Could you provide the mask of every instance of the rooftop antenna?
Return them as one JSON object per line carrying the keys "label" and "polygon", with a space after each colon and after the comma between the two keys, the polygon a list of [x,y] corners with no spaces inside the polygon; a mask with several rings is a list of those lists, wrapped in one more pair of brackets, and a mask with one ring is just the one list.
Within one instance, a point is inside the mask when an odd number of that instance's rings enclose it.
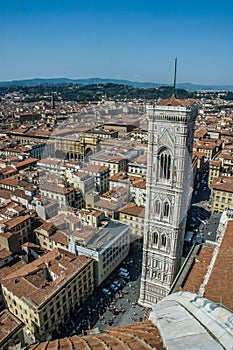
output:
{"label": "rooftop antenna", "polygon": [[176,97],[176,77],[177,63],[177,58],[175,58],[175,62],[174,73],[174,81],[173,92],[173,96]]}

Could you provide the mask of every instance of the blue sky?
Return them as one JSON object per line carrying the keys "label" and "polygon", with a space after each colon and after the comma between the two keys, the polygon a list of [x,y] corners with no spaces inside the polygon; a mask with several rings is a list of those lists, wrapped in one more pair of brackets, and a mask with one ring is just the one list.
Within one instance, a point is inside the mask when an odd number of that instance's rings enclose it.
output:
{"label": "blue sky", "polygon": [[174,58],[178,57],[177,76],[178,82],[188,82],[206,84],[222,84],[233,85],[233,0],[227,0],[220,1],[198,0],[192,1],[122,0],[0,0],[0,40],[1,44],[0,67],[0,81],[17,79],[58,77],[77,78],[99,77],[106,78],[126,79],[140,81],[152,81],[162,83],[172,83]]}

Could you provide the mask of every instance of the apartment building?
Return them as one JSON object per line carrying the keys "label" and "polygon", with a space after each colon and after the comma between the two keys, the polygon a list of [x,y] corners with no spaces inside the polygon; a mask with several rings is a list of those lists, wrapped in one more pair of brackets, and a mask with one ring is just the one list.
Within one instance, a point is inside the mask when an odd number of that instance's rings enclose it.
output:
{"label": "apartment building", "polygon": [[213,179],[220,176],[232,176],[233,174],[233,152],[231,148],[229,149],[225,149],[220,152],[211,162],[210,160],[209,182],[210,187],[212,184]]}
{"label": "apartment building", "polygon": [[205,154],[205,158],[209,160],[210,160],[222,149],[222,145],[223,141],[221,140],[217,140],[203,139],[194,144],[194,151],[197,151],[202,152]]}
{"label": "apartment building", "polygon": [[119,220],[126,223],[130,224],[130,230],[131,242],[134,242],[135,240],[142,239],[144,231],[144,224],[145,210],[145,206],[139,206],[135,203],[128,203],[128,204],[122,207],[119,211]]}
{"label": "apartment building", "polygon": [[114,219],[118,219],[119,215],[118,210],[125,204],[129,202],[130,196],[129,192],[129,188],[122,186],[116,186],[101,195],[97,195],[96,196],[94,192],[92,198],[90,193],[88,200],[90,205],[89,206],[104,212],[105,217]]}
{"label": "apartment building", "polygon": [[[12,264],[15,258],[15,254],[11,252],[7,249],[0,246],[0,271],[6,266],[9,264]],[[3,295],[2,297],[1,286],[0,288],[0,311],[4,309],[5,305],[4,304]],[[0,282],[1,280],[1,271],[0,273]]]}
{"label": "apartment building", "polygon": [[88,174],[88,173],[76,171],[68,169],[65,171],[65,175],[69,183],[73,185],[74,187],[79,188],[85,198],[86,193],[87,193],[94,190],[96,185],[96,177],[93,175]]}
{"label": "apartment building", "polygon": [[19,214],[10,218],[0,221],[0,246],[12,252],[19,252],[21,244],[22,244],[33,239],[32,232],[32,225],[36,216],[36,214],[29,211],[25,210],[25,212],[21,212],[19,216]]}
{"label": "apartment building", "polygon": [[133,175],[134,174],[146,175],[147,169],[147,155],[146,153],[138,157],[131,162],[128,163],[128,173]]}
{"label": "apartment building", "polygon": [[54,249],[59,248],[63,249],[67,251],[69,250],[69,240],[66,234],[57,228],[53,223],[49,222],[45,222],[39,227],[34,230],[35,240],[36,244],[37,244],[43,249],[50,251]]}
{"label": "apartment building", "polygon": [[57,215],[58,213],[58,203],[57,201],[53,199],[53,200],[47,198],[43,198],[39,195],[35,196],[34,195],[32,206],[36,211],[39,217],[43,219],[44,220],[46,220]]}
{"label": "apartment building", "polygon": [[208,184],[211,189],[212,185],[213,179],[218,178],[220,176],[221,162],[218,160],[214,160],[216,159],[212,160],[211,160],[209,164],[209,171]]}
{"label": "apartment building", "polygon": [[119,135],[120,138],[129,132],[130,132],[139,126],[139,121],[135,119],[134,124],[126,123],[128,122],[117,123],[113,123],[109,122],[105,124],[104,125],[104,129],[110,130],[108,129],[110,129],[118,131]]}
{"label": "apartment building", "polygon": [[91,208],[84,208],[79,211],[79,218],[81,219],[82,225],[89,225],[97,228],[98,227],[101,225],[101,221],[104,220],[105,216],[103,211],[98,210]]}
{"label": "apartment building", "polygon": [[43,170],[48,171],[51,173],[62,174],[64,173],[66,169],[64,161],[60,159],[50,158],[44,158],[40,160],[39,160],[37,164],[40,169],[45,169]]}
{"label": "apartment building", "polygon": [[80,190],[75,188],[67,182],[61,183],[55,183],[43,181],[40,186],[40,190],[42,197],[46,197],[53,200],[56,200],[60,208],[68,206],[79,208],[82,208],[84,205],[84,200]]}
{"label": "apartment building", "polygon": [[18,171],[24,170],[28,168],[33,168],[37,165],[38,159],[36,158],[31,158],[21,157],[19,156],[18,158],[11,162],[11,166],[12,164],[17,170]]}
{"label": "apartment building", "polygon": [[102,127],[97,127],[86,131],[85,133],[88,134],[90,134],[97,137],[101,139],[110,138],[118,138],[118,131],[110,128],[111,129],[105,129]]}
{"label": "apartment building", "polygon": [[125,173],[127,172],[120,172],[110,178],[109,184],[110,190],[115,187],[117,186],[121,186],[129,189],[129,194],[130,194],[129,198],[134,201],[137,205],[145,205],[146,193],[146,179],[144,175]]}
{"label": "apartment building", "polygon": [[27,336],[34,341],[40,341],[50,339],[53,332],[61,330],[63,324],[72,314],[76,310],[84,303],[86,299],[94,290],[94,261],[82,255],[78,256],[66,251],[59,249],[55,249],[7,276],[2,281],[2,289],[6,304],[10,312],[25,324]]}
{"label": "apartment building", "polygon": [[17,171],[15,167],[11,166],[3,165],[3,167],[0,166],[0,180],[3,179],[4,179],[17,174]]}
{"label": "apartment building", "polygon": [[18,189],[24,190],[26,194],[30,195],[31,193],[35,193],[36,191],[36,186],[34,186],[31,182],[30,184],[23,174],[21,175],[17,174],[1,180],[0,181],[0,188],[10,190],[12,191]]}
{"label": "apartment building", "polygon": [[16,317],[6,309],[0,313],[0,349],[4,350],[13,349],[19,349],[25,346],[25,343],[23,331],[24,324]]}
{"label": "apartment building", "polygon": [[91,164],[94,165],[103,166],[107,166],[110,170],[110,176],[112,176],[121,171],[126,171],[127,169],[127,158],[126,158],[119,154],[111,152],[99,152],[89,158]]}
{"label": "apartment building", "polygon": [[93,165],[89,165],[84,167],[79,170],[79,173],[85,173],[91,175],[89,176],[94,176],[95,180],[95,190],[99,192],[99,193],[103,193],[107,191],[109,187],[109,183],[108,183],[110,171],[108,167],[106,166]]}
{"label": "apartment building", "polygon": [[0,268],[1,268],[6,265],[10,263],[14,260],[14,254],[5,248],[1,247],[0,248]]}
{"label": "apartment building", "polygon": [[213,179],[212,184],[212,199],[211,208],[212,212],[221,213],[225,211],[229,208],[233,208],[233,176],[228,177],[226,176],[220,176],[222,177],[215,178]]}

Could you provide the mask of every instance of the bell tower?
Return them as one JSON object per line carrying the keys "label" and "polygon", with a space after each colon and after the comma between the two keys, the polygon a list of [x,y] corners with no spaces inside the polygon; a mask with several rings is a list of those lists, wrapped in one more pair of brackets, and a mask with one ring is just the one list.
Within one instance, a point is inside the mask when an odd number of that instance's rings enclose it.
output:
{"label": "bell tower", "polygon": [[161,101],[155,105],[147,105],[147,112],[149,119],[148,142],[147,183],[147,195],[145,219],[142,272],[139,303],[146,306],[156,303],[168,294],[169,290],[180,267],[184,238],[186,219],[187,212],[191,195],[192,175],[192,151],[195,120],[197,113],[197,107],[175,97],[175,82],[174,85],[174,95],[169,99]]}

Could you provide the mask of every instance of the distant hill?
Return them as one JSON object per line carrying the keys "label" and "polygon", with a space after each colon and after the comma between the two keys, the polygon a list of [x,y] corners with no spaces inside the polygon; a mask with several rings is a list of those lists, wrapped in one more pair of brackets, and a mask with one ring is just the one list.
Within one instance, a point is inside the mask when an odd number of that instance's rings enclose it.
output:
{"label": "distant hill", "polygon": [[[140,88],[151,88],[161,86],[171,86],[174,84],[164,84],[149,82],[141,82],[125,80],[115,79],[92,78],[82,79],[55,78],[44,79],[40,78],[34,78],[35,79],[5,81],[0,82],[0,87],[19,86],[37,86],[43,84],[51,85],[68,84],[80,84],[84,85],[101,84],[105,84],[110,83],[126,85],[135,87]],[[233,91],[233,86],[221,85],[206,85],[187,83],[181,83],[177,84],[177,88],[193,91],[207,90],[208,91],[212,90],[217,91]]]}

